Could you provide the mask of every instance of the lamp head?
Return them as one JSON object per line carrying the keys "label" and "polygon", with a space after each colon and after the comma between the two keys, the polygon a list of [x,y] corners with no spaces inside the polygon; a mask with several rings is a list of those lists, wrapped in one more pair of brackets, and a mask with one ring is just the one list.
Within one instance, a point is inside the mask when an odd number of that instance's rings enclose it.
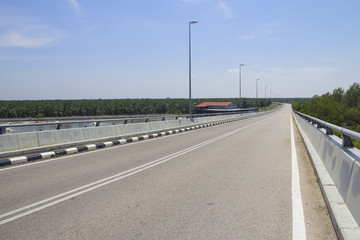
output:
{"label": "lamp head", "polygon": [[190,22],[188,23],[190,24],[195,24],[199,22],[195,20]]}

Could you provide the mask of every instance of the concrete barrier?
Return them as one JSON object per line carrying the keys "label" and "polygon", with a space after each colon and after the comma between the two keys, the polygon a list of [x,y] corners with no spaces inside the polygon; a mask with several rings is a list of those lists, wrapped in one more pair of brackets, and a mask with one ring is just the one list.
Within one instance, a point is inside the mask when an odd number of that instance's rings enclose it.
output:
{"label": "concrete barrier", "polygon": [[330,215],[333,221],[337,234],[340,239],[360,239],[360,174],[360,150],[354,149],[343,148],[341,139],[334,135],[327,135],[324,129],[320,129],[305,120],[298,115],[294,114],[295,119],[308,151],[311,157],[314,168],[320,181],[319,184],[324,196],[329,209]]}
{"label": "concrete barrier", "polygon": [[71,142],[71,130],[69,129],[65,129],[67,130],[54,130],[53,132],[55,136],[56,145],[57,144],[67,143]]}
{"label": "concrete barrier", "polygon": [[13,150],[18,150],[19,148],[17,137],[16,135],[12,135],[8,134],[10,135],[0,135],[0,152],[12,151]]}
{"label": "concrete barrier", "polygon": [[17,134],[18,143],[19,149],[23,149],[34,148],[39,147],[39,141],[38,143],[37,133],[35,132],[31,132],[29,133],[25,133]]}
{"label": "concrete barrier", "polygon": [[40,131],[42,132],[37,132],[37,136],[39,144],[40,147],[49,146],[49,145],[53,145],[57,144],[56,138],[55,136],[55,132],[53,131]]}
{"label": "concrete barrier", "polygon": [[346,197],[346,201],[348,206],[351,211],[351,212],[355,219],[360,219],[360,164],[359,162],[355,162],[353,166],[353,167],[348,190]]}
{"label": "concrete barrier", "polygon": [[[356,161],[355,156],[349,155],[350,151],[342,146],[336,138],[336,136],[332,136],[326,135],[324,131],[317,128],[308,122],[303,119],[299,117],[298,120],[301,126],[307,135],[316,151],[326,168],[339,191],[341,197],[345,200],[349,185],[353,166]],[[360,223],[360,217],[359,220]]]}
{"label": "concrete barrier", "polygon": [[73,129],[73,131],[70,130],[70,129],[67,131],[71,131],[70,135],[72,143],[73,142],[77,142],[82,141],[86,139],[84,133],[83,129]]}
{"label": "concrete barrier", "polygon": [[83,144],[93,143],[97,141],[106,141],[111,140],[144,134],[154,133],[160,131],[167,131],[181,128],[185,128],[208,123],[226,120],[230,120],[247,118],[251,116],[258,116],[268,113],[264,112],[262,113],[254,113],[226,115],[207,117],[191,118],[179,118],[174,120],[147,122],[127,124],[115,125],[96,126],[92,123],[89,123],[85,126],[80,124],[78,128],[67,129],[69,126],[65,123],[62,124],[62,129],[54,130],[43,130],[35,132],[19,133],[0,135],[0,157],[7,157],[22,154],[33,153],[41,151],[47,151],[72,146],[77,146]]}

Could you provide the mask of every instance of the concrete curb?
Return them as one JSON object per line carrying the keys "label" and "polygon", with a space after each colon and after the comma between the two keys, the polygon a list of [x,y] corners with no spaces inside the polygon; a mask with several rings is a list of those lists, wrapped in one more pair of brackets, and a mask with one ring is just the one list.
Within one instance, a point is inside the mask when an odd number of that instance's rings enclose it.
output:
{"label": "concrete curb", "polygon": [[309,155],[314,169],[317,176],[319,180],[319,186],[321,190],[323,195],[330,214],[331,219],[335,229],[335,231],[339,239],[344,240],[355,240],[360,239],[360,229],[357,223],[340,194],[335,184],[325,166],[323,162],[316,151],[314,147],[299,123],[297,118],[293,112],[294,119],[297,125]]}
{"label": "concrete curb", "polygon": [[0,160],[0,166],[4,166],[11,165],[49,158],[54,157],[66,155],[103,148],[135,142],[151,139],[163,136],[175,134],[202,128],[213,126],[234,121],[238,119],[230,119],[232,120],[227,120],[210,123],[193,126],[174,130],[166,131],[145,135],[140,136],[130,137],[123,139],[92,144],[75,147],[64,149],[46,152],[17,157],[9,158]]}

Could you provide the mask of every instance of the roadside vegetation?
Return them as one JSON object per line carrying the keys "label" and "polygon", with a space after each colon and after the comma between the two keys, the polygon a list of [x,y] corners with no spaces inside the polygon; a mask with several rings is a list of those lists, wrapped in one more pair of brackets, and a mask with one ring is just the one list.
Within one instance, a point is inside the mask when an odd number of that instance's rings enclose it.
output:
{"label": "roadside vegetation", "polygon": [[275,103],[271,103],[270,105],[264,107],[260,107],[259,110],[260,111],[265,111],[274,109],[278,107],[279,105]]}
{"label": "roadside vegetation", "polygon": [[[138,115],[155,114],[188,114],[188,99],[175,99],[167,98],[165,99],[102,99],[66,100],[30,100],[8,101],[0,101],[0,118],[32,118],[55,117],[86,116]],[[242,108],[255,107],[262,107],[269,106],[272,102],[268,99],[252,99],[242,98]],[[212,99],[192,99],[192,107],[203,102],[232,102],[237,104],[240,100],[237,98],[216,98]]]}
{"label": "roadside vegetation", "polygon": [[[294,110],[298,111],[336,125],[358,132],[360,132],[360,83],[353,83],[346,91],[341,88],[334,89],[332,93],[327,93],[321,96],[316,95],[309,101],[305,103],[293,102],[292,105]],[[360,144],[357,140],[355,144],[357,148],[360,148]]]}

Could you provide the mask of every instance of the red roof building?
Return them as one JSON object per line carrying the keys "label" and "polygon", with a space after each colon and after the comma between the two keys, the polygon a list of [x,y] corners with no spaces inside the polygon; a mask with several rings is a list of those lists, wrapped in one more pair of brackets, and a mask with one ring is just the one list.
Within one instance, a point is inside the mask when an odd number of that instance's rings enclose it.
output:
{"label": "red roof building", "polygon": [[195,106],[195,111],[199,113],[208,112],[224,112],[235,111],[239,111],[239,108],[238,110],[237,105],[231,102],[204,102]]}

